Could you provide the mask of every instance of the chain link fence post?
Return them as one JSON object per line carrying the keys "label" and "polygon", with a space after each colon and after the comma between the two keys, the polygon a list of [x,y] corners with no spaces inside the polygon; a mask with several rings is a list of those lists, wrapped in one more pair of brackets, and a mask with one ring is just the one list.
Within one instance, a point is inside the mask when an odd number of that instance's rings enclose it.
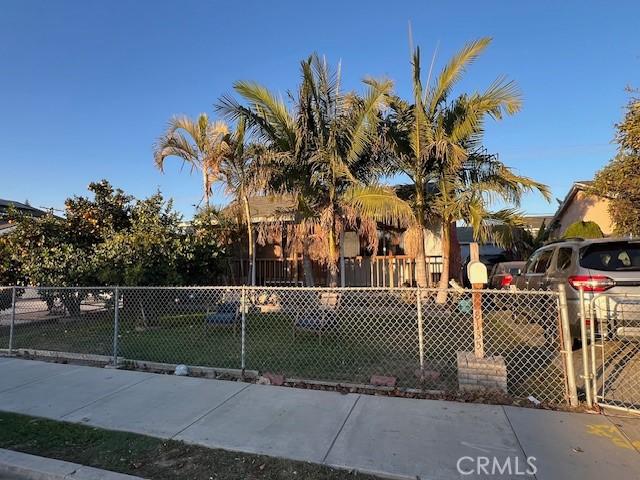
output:
{"label": "chain link fence post", "polygon": [[420,372],[422,376],[424,373],[424,344],[423,329],[422,306],[421,291],[419,287],[417,287],[416,296],[417,318],[418,334],[419,352]]}
{"label": "chain link fence post", "polygon": [[[587,331],[587,327],[584,292],[582,285],[579,289],[580,313],[581,343],[582,341],[582,353],[583,373],[582,377],[584,381],[584,391],[585,389],[587,407],[589,408],[593,407],[591,387],[590,389],[591,378],[593,374],[589,369],[590,368],[589,357],[590,349],[588,348]],[[590,328],[594,328],[592,324]]]}
{"label": "chain link fence post", "polygon": [[116,367],[118,366],[118,346],[119,324],[119,288],[120,287],[116,286],[114,292],[114,324],[113,347],[113,366]]}
{"label": "chain link fence post", "polygon": [[245,341],[246,319],[246,287],[243,285],[241,288],[241,369],[244,375],[245,365]]}
{"label": "chain link fence post", "polygon": [[13,343],[15,323],[16,305],[17,294],[16,293],[16,286],[12,286],[12,310],[10,323],[9,342],[9,355],[12,355],[13,351]]}
{"label": "chain link fence post", "polygon": [[567,391],[570,406],[578,406],[578,401],[574,360],[572,348],[572,340],[569,322],[569,315],[566,294],[566,287],[561,282],[558,286],[559,297],[558,302],[560,312],[561,332],[563,342],[562,347],[565,360],[565,370],[567,381]]}

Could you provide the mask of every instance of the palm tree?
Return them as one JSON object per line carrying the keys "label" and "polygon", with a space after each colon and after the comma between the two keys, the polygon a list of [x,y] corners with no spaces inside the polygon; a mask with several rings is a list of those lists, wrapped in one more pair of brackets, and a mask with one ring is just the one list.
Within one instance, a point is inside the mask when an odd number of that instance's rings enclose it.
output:
{"label": "palm tree", "polygon": [[[325,60],[314,54],[300,64],[302,80],[292,110],[279,97],[260,85],[252,82],[238,82],[233,86],[249,105],[243,106],[230,97],[224,97],[219,108],[235,119],[245,118],[247,123],[272,150],[281,154],[280,175],[273,183],[296,196],[300,215],[301,232],[304,236],[304,259],[307,263],[313,250],[317,258],[328,266],[328,284],[335,287],[338,279],[339,235],[347,228],[356,228],[365,235],[370,247],[377,243],[375,221],[401,222],[407,223],[413,220],[413,214],[405,202],[401,201],[390,188],[378,185],[365,186],[354,174],[353,168],[374,142],[382,108],[391,90],[391,82],[366,81],[367,91],[363,97],[340,91],[340,67],[335,72],[329,68]],[[305,264],[305,278],[309,282],[309,264]]]}
{"label": "palm tree", "polygon": [[424,230],[430,218],[439,221],[442,226],[443,269],[439,285],[440,290],[439,301],[445,301],[450,274],[450,262],[453,244],[457,247],[455,235],[456,221],[463,220],[474,227],[474,233],[478,239],[492,234],[491,223],[497,222],[514,224],[518,222],[518,212],[508,209],[493,213],[487,209],[491,201],[497,199],[518,205],[523,193],[538,189],[547,199],[549,194],[545,186],[528,178],[516,175],[493,155],[487,154],[482,145],[484,124],[487,117],[499,120],[506,114],[514,114],[521,109],[520,95],[515,83],[499,76],[485,91],[459,95],[452,101],[448,100],[450,93],[469,65],[476,60],[489,44],[491,39],[485,38],[469,43],[451,59],[439,75],[431,82],[431,71],[425,87],[421,82],[420,51],[417,47],[412,55],[413,77],[413,95],[412,104],[395,97],[389,103],[392,111],[387,121],[388,139],[394,154],[392,160],[397,171],[406,174],[411,180],[413,189],[410,200],[417,220],[416,278],[419,286],[426,286],[426,260],[424,254]]}
{"label": "palm tree", "polygon": [[192,170],[200,170],[202,177],[203,198],[205,205],[209,205],[212,183],[218,173],[220,163],[229,150],[228,138],[229,130],[226,124],[220,121],[211,123],[207,115],[203,113],[195,121],[185,116],[176,116],[171,119],[165,132],[158,140],[154,146],[154,159],[157,167],[163,172],[166,158],[172,156],[182,159],[183,163],[188,163]]}
{"label": "palm tree", "polygon": [[237,123],[236,128],[229,138],[229,148],[219,165],[218,175],[214,181],[223,183],[226,193],[234,195],[240,210],[240,217],[244,223],[247,230],[249,265],[249,282],[254,285],[255,281],[254,249],[255,245],[254,230],[252,222],[249,200],[250,195],[265,191],[268,184],[271,173],[270,165],[265,161],[268,157],[261,146],[257,144],[246,145],[246,122],[245,118],[240,118]]}

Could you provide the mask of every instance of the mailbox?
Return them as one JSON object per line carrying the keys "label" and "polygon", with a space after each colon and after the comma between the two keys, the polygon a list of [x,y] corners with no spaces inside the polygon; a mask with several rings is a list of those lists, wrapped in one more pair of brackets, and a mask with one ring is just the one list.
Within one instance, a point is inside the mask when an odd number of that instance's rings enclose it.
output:
{"label": "mailbox", "polygon": [[471,261],[467,266],[467,273],[469,280],[471,284],[488,284],[488,279],[487,268],[482,262],[478,261]]}

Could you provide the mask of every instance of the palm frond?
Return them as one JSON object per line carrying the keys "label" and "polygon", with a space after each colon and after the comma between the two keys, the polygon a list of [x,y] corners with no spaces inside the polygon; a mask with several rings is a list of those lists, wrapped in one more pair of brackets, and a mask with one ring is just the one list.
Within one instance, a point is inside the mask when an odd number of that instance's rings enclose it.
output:
{"label": "palm frond", "polygon": [[296,141],[295,128],[295,122],[290,112],[282,99],[270,92],[266,87],[254,82],[239,81],[234,84],[234,90],[249,102],[251,111],[257,116],[262,118],[265,124],[269,125],[271,131],[278,136],[272,139],[274,141],[281,141],[285,137],[289,145],[294,145]]}
{"label": "palm frond", "polygon": [[356,160],[370,143],[372,135],[376,133],[376,129],[379,120],[378,115],[384,104],[385,100],[390,93],[393,85],[390,80],[369,82],[369,88],[362,100],[361,104],[355,109],[355,111],[346,127],[348,136],[348,148],[345,157],[347,164]]}
{"label": "palm frond", "polygon": [[434,87],[426,86],[429,89],[426,103],[428,106],[427,111],[432,113],[436,111],[438,107],[446,98],[453,87],[461,77],[468,66],[475,61],[488,46],[492,38],[486,37],[468,43],[456,54],[452,57],[448,64],[444,67],[440,74],[437,78]]}
{"label": "palm frond", "polygon": [[371,186],[354,186],[347,190],[343,196],[343,203],[354,209],[360,217],[367,218],[390,225],[396,225],[406,227],[415,223],[415,216],[409,203],[399,198],[393,189],[389,187],[378,185]]}

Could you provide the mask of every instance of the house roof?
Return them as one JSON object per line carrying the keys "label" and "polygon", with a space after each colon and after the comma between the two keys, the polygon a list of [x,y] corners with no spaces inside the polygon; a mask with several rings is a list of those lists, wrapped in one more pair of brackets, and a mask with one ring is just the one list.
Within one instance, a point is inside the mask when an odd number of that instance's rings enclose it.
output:
{"label": "house roof", "polygon": [[[289,195],[270,195],[266,196],[257,196],[248,198],[252,222],[256,223],[280,220],[289,221],[294,220],[297,209],[295,198]],[[224,209],[228,211],[241,207],[237,202],[234,202]]]}
{"label": "house roof", "polygon": [[523,217],[525,223],[528,228],[533,229],[537,229],[541,228],[543,222],[547,228],[550,225],[554,215],[530,215]]}
{"label": "house roof", "polygon": [[42,216],[46,214],[46,212],[23,203],[11,200],[0,199],[0,214],[7,213],[10,208],[14,208],[20,212],[33,216]]}
{"label": "house roof", "polygon": [[574,199],[578,192],[587,190],[593,185],[593,181],[589,180],[583,180],[581,181],[575,181],[567,194],[563,200],[560,204],[556,212],[550,221],[549,225],[556,223]]}

